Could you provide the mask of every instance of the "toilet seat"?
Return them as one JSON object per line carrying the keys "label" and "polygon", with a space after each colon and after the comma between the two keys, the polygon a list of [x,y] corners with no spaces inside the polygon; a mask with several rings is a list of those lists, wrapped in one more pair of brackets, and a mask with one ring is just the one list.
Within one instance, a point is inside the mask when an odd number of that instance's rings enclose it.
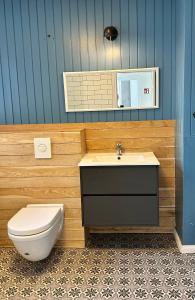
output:
{"label": "toilet seat", "polygon": [[11,219],[8,223],[8,232],[13,235],[18,236],[28,236],[38,234],[49,229],[56,221],[57,219],[61,217],[61,209],[58,207],[35,207],[31,206],[33,207],[27,207],[23,208],[14,216]]}

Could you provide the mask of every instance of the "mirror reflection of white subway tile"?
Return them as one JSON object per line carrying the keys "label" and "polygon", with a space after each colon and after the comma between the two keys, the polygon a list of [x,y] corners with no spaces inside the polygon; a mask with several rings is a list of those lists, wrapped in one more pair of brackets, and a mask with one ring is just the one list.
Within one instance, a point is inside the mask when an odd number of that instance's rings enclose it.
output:
{"label": "mirror reflection of white subway tile", "polygon": [[141,69],[132,69],[118,70],[100,71],[78,72],[64,72],[64,83],[65,103],[66,111],[91,111],[114,110],[137,109],[154,109],[159,107],[159,68],[143,68]]}

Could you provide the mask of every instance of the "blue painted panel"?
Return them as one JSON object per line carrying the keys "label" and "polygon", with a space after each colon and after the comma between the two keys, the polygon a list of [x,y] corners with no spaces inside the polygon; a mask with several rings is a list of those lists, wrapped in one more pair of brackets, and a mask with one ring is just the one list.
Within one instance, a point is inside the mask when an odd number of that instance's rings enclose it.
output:
{"label": "blue painted panel", "polygon": [[0,59],[0,124],[4,124],[6,123],[5,114],[5,103],[4,99],[3,86],[2,75],[1,60],[1,56]]}
{"label": "blue painted panel", "polygon": [[[175,94],[174,90],[175,70],[175,0],[55,0],[41,0],[37,1],[25,0],[0,0],[0,42],[1,65],[3,97],[0,98],[0,107],[4,107],[4,117],[1,117],[1,123],[9,124],[14,123],[34,123],[108,121],[158,119],[171,119],[175,117]],[[150,67],[155,65],[160,67],[160,110],[96,112],[74,113],[65,113],[65,106],[62,75],[63,71],[97,70],[124,68]],[[103,28],[112,24],[118,28],[119,34],[117,41],[109,42],[103,36]]]}
{"label": "blue painted panel", "polygon": [[176,127],[176,229],[183,243],[183,211],[184,199],[183,195],[184,191],[183,179],[184,169],[184,150],[183,123],[184,93],[184,71],[185,59],[184,61],[185,53],[185,25],[184,4],[184,0],[178,0],[176,7],[176,16],[177,14],[176,23],[176,83],[176,99],[177,103],[176,108],[176,122],[177,120]]}
{"label": "blue painted panel", "polygon": [[[121,67],[121,35],[119,34],[117,39],[112,43],[113,48],[112,59],[112,68],[115,69],[120,69]],[[112,22],[116,27],[116,28],[120,29],[120,19],[121,21],[120,14],[120,10],[122,5],[121,1],[117,0],[113,0],[112,3]],[[123,119],[123,112],[121,111],[114,111],[114,117],[115,121],[119,121]]]}
{"label": "blue painted panel", "polygon": [[184,190],[183,215],[183,244],[190,245],[195,245],[195,203],[194,199],[195,191],[195,186],[194,182],[195,176],[195,160],[194,156],[195,142],[195,137],[185,137],[184,139],[185,151],[185,155],[184,159],[185,163],[184,176]]}
{"label": "blue painted panel", "polygon": [[194,19],[194,1],[192,0],[187,1],[183,0],[178,0],[176,7],[177,14],[176,23],[176,102],[176,117],[177,121],[176,142],[176,217],[176,227],[182,242],[185,245],[195,245],[195,204],[194,199],[195,187],[194,183],[195,173],[195,159],[194,155],[195,143],[195,138],[193,135],[193,131],[194,119],[192,115],[192,112],[194,108],[194,89],[193,87],[195,70],[194,57]]}
{"label": "blue painted panel", "polygon": [[[155,66],[158,66],[160,69],[160,91],[159,95],[160,99],[160,108],[156,110],[155,111],[155,119],[163,119],[163,113],[164,93],[164,89],[163,91],[164,83],[164,68],[163,64],[164,60],[163,53],[163,35],[164,27],[163,29],[164,22],[163,24],[164,11],[163,2],[160,0],[155,0]],[[168,74],[165,75],[168,76]]]}
{"label": "blue painted panel", "polygon": [[[107,0],[109,1],[103,1],[103,7],[102,5],[103,13],[103,29],[111,24],[113,24],[112,17],[112,11],[113,9],[112,0]],[[112,60],[113,44],[108,41],[108,40],[104,38],[103,40],[105,52],[105,68],[103,69],[108,69],[106,70],[112,69]],[[99,121],[111,121],[115,119],[115,113],[114,111],[112,112],[105,112],[99,113]]]}
{"label": "blue painted panel", "polygon": [[79,25],[78,23],[79,29],[80,48],[81,66],[81,70],[84,71],[88,71],[90,67],[89,66],[89,56],[88,39],[88,35],[86,34],[87,30],[87,8],[86,3],[82,4],[84,3],[80,1],[78,1],[79,20]]}
{"label": "blue painted panel", "polygon": [[[20,98],[21,119],[21,122],[24,124],[29,123],[29,117],[28,100],[25,69],[24,50],[23,41],[23,37],[21,33],[22,31],[21,8],[20,3],[21,2],[17,1],[16,0],[14,7],[13,13],[13,17],[15,32],[16,53],[17,72],[18,74],[18,86]],[[41,97],[41,95],[39,92],[39,97]],[[42,103],[42,101],[39,102]]]}
{"label": "blue painted panel", "polygon": [[56,63],[57,85],[58,83],[58,95],[60,114],[60,118],[61,122],[66,122],[67,120],[65,113],[64,115],[65,107],[65,102],[61,100],[64,99],[64,94],[63,77],[63,73],[65,69],[64,49],[63,46],[63,32],[62,7],[61,2],[60,0],[56,0],[55,2],[54,9],[54,22],[55,42]]}
{"label": "blue painted panel", "polygon": [[[78,5],[78,1],[76,0],[71,0],[70,3],[70,13],[69,11],[70,17],[70,24],[71,34],[71,38],[73,61],[73,71],[81,71],[81,58],[80,47],[79,28],[79,22]],[[83,120],[83,113],[79,113],[81,112],[75,114],[75,122],[82,122]]]}
{"label": "blue painted panel", "polygon": [[7,38],[7,43],[9,60],[10,70],[10,77],[11,89],[12,101],[14,109],[13,108],[14,123],[18,124],[21,123],[20,101],[19,96],[18,85],[18,81],[17,66],[16,61],[15,40],[14,30],[13,17],[13,11],[12,4],[11,0],[7,0],[6,2],[5,0],[5,18],[6,22]]}
{"label": "blue painted panel", "polygon": [[38,32],[39,44],[40,58],[41,66],[40,64],[41,74],[41,78],[43,94],[42,96],[43,98],[43,103],[45,115],[45,122],[48,123],[52,123],[53,119],[52,114],[52,109],[50,91],[49,70],[48,61],[47,36],[46,26],[45,13],[45,9],[44,0],[38,0],[37,3],[38,24]]}
{"label": "blue painted panel", "polygon": [[[137,68],[138,66],[138,20],[137,1],[135,0],[129,2],[129,34],[130,52],[130,68]],[[138,111],[133,110],[132,112],[131,110],[131,120],[137,120],[139,119],[138,115]]]}
{"label": "blue painted panel", "polygon": [[172,118],[175,119],[176,117],[176,71],[175,73],[176,67],[176,58],[175,60],[176,54],[176,1],[178,0],[174,0],[173,2],[172,0],[172,71],[172,86],[171,90],[172,94],[172,102],[171,100],[172,106]]}
{"label": "blue painted panel", "polygon": [[[148,20],[146,23],[146,66],[149,67],[153,67],[155,64],[155,29],[153,25],[154,24],[155,12],[155,0],[150,0],[152,1],[146,1],[146,20]],[[154,119],[154,110],[149,110],[145,113],[147,114],[147,120]]]}
{"label": "blue painted panel", "polygon": [[59,96],[58,89],[57,76],[56,55],[56,50],[57,46],[55,41],[54,20],[53,16],[54,12],[53,5],[54,1],[52,0],[47,0],[46,2],[45,9],[46,19],[46,23],[47,37],[48,35],[47,41],[48,55],[49,75],[50,91],[52,108],[53,122],[55,123],[59,123],[60,121],[60,111]]}
{"label": "blue painted panel", "polygon": [[[146,1],[144,0],[140,0],[137,2],[138,8],[138,50],[138,67],[140,68],[145,67],[147,62],[146,59]],[[147,114],[146,110],[139,110],[138,113],[138,118],[142,120],[146,120],[146,114]]]}
{"label": "blue painted panel", "polygon": [[162,106],[163,118],[165,114],[170,120],[172,112],[172,107],[170,99],[171,99],[171,91],[172,85],[171,87],[172,79],[170,75],[170,79],[167,75],[167,74],[171,74],[172,70],[172,53],[169,48],[171,44],[172,34],[170,30],[171,26],[172,26],[171,21],[171,7],[172,9],[170,0],[165,0],[163,4],[164,16],[163,20],[164,24],[163,39],[164,42],[166,39],[166,43],[163,42],[163,94],[163,101]]}
{"label": "blue painted panel", "polygon": [[192,14],[192,21],[191,26],[192,26],[191,30],[192,42],[192,49],[191,54],[192,52],[191,62],[192,66],[191,71],[192,69],[191,77],[192,75],[191,95],[191,110],[190,114],[191,124],[191,133],[194,137],[195,133],[195,117],[192,117],[194,112],[195,112],[195,76],[195,59],[194,55],[195,51],[195,3],[193,0],[192,5],[193,5]]}
{"label": "blue painted panel", "polygon": [[31,39],[32,45],[32,62],[33,66],[34,82],[34,87],[35,99],[37,115],[37,122],[40,123],[44,123],[45,119],[44,112],[44,108],[43,93],[41,79],[41,66],[40,55],[39,42],[38,27],[38,23],[37,8],[36,1],[29,1],[29,9],[31,13],[30,16]]}
{"label": "blue painted panel", "polygon": [[11,92],[10,73],[9,58],[8,53],[7,42],[7,38],[5,22],[5,14],[4,1],[0,0],[0,40],[1,62],[2,80],[4,95],[4,101],[3,98],[0,98],[1,104],[2,106],[5,102],[5,118],[4,118],[0,120],[2,122],[0,122],[2,125],[5,119],[7,124],[11,124],[14,123],[13,114],[13,105]]}
{"label": "blue painted panel", "polygon": [[[28,99],[29,117],[29,122],[32,123],[37,123],[37,109],[35,99],[34,77],[34,75],[32,61],[32,49],[31,38],[30,19],[31,13],[29,10],[29,1],[22,1],[22,8],[21,12],[22,24],[22,31],[23,39],[24,51],[25,71],[26,77],[27,95]],[[15,2],[14,0],[13,4],[13,6]]]}
{"label": "blue painted panel", "polygon": [[[120,32],[121,38],[121,45],[123,45],[121,48],[121,68],[130,68],[130,50],[129,31],[130,31],[129,24],[129,2],[128,0],[124,0],[122,4],[121,6],[120,4],[121,20],[121,24],[120,29],[121,27],[121,34]],[[125,120],[130,120],[131,118],[131,111],[129,110],[125,110],[127,111],[123,111],[122,119]]]}
{"label": "blue painted panel", "polygon": [[[62,9],[62,17],[63,43],[64,51],[65,67],[64,71],[71,71],[73,68],[72,46],[71,34],[71,30],[70,11],[70,1],[61,1]],[[75,113],[71,113],[67,114],[65,112],[65,122],[74,122],[75,120]]]}

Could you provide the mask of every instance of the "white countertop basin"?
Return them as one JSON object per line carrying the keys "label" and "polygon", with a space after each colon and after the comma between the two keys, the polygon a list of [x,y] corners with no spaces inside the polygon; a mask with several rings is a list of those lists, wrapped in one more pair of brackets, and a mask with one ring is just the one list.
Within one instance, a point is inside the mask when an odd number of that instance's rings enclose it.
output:
{"label": "white countertop basin", "polygon": [[160,164],[153,152],[125,152],[119,157],[114,153],[89,153],[85,154],[78,165],[81,166],[123,166],[128,165],[126,166],[135,165],[160,165]]}

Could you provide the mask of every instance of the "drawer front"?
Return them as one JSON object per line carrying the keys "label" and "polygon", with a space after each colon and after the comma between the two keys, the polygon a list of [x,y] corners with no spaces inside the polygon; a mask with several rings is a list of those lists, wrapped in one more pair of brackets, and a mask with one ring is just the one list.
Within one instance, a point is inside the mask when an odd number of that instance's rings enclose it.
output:
{"label": "drawer front", "polygon": [[83,225],[86,226],[148,226],[146,225],[155,226],[159,226],[159,204],[157,196],[84,196],[82,200],[82,209]]}
{"label": "drawer front", "polygon": [[91,194],[102,195],[111,194],[109,195],[124,194],[128,195],[135,194],[158,194],[158,167],[154,166],[132,166],[128,167],[124,167],[81,167],[81,178],[82,194]]}

